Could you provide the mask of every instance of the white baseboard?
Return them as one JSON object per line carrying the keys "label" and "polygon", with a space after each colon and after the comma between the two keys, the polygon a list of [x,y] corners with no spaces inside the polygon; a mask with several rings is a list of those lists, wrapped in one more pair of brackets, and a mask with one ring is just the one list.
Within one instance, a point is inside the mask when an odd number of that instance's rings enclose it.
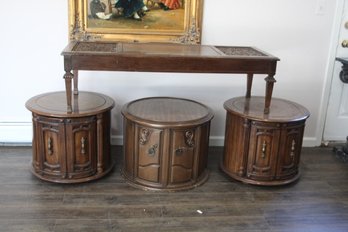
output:
{"label": "white baseboard", "polygon": [[123,145],[123,136],[119,135],[112,135],[111,138],[111,144],[114,145]]}
{"label": "white baseboard", "polygon": [[303,142],[302,146],[305,147],[316,147],[321,145],[321,140],[319,139],[314,138],[316,137],[305,137],[303,138]]}
{"label": "white baseboard", "polygon": [[[224,136],[210,136],[209,142],[209,146],[224,146]],[[303,146],[306,147],[311,147],[320,146],[320,142],[318,142],[318,140],[313,137],[304,137],[303,142]],[[114,145],[123,145],[123,136],[117,135],[119,136],[111,136],[111,144]]]}
{"label": "white baseboard", "polygon": [[[0,123],[0,146],[30,146],[32,142],[32,123],[26,122],[17,122],[15,123]],[[303,142],[303,147],[312,147],[319,146],[322,142],[314,137],[304,137]],[[224,146],[224,136],[210,136],[209,146]],[[111,135],[111,145],[123,145],[123,135]]]}
{"label": "white baseboard", "polygon": [[15,146],[26,146],[31,145],[32,141],[32,123],[30,122],[17,122],[15,123],[0,123],[0,145]]}
{"label": "white baseboard", "polygon": [[209,146],[224,146],[224,136],[210,136],[209,139]]}

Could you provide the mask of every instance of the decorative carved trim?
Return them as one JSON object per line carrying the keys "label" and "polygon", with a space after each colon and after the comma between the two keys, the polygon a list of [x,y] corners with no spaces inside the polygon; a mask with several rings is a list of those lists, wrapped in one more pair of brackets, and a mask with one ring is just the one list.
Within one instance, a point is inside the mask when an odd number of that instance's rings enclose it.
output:
{"label": "decorative carved trim", "polygon": [[85,26],[83,23],[80,19],[80,14],[78,13],[76,13],[74,23],[70,25],[71,31],[70,36],[70,40],[83,41],[93,41],[102,39],[102,36],[100,35],[92,35],[83,30],[83,29]]}
{"label": "decorative carved trim", "polygon": [[77,13],[75,15],[74,21],[70,26],[70,31],[71,29],[70,36],[70,40],[77,40],[77,35],[81,34],[81,22],[79,18],[80,17],[79,15],[81,14]]}
{"label": "decorative carved trim", "polygon": [[268,76],[264,79],[266,82],[271,82],[272,83],[276,82],[276,78],[275,80],[274,76],[270,75]]}
{"label": "decorative carved trim", "polygon": [[146,128],[142,128],[144,129],[141,129],[139,142],[141,145],[145,145],[148,141],[150,134],[150,130]]}
{"label": "decorative carved trim", "polygon": [[189,130],[190,131],[186,131],[185,134],[185,142],[189,147],[193,147],[195,144],[194,139],[194,135],[193,131]]}
{"label": "decorative carved trim", "polygon": [[182,36],[174,40],[175,42],[187,44],[198,44],[200,41],[200,33],[199,29],[196,25],[196,19],[194,18],[192,18],[192,22],[188,31]]}
{"label": "decorative carved trim", "polygon": [[74,76],[72,73],[73,72],[68,71],[64,74],[63,78],[68,80],[72,80]]}

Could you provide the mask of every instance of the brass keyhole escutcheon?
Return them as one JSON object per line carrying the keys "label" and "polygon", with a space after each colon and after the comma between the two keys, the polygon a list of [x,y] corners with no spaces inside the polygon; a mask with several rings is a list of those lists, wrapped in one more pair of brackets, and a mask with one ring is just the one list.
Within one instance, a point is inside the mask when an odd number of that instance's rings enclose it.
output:
{"label": "brass keyhole escutcheon", "polygon": [[157,148],[158,148],[158,144],[155,144],[151,146],[148,150],[148,155],[151,156],[155,156]]}
{"label": "brass keyhole escutcheon", "polygon": [[180,147],[175,150],[175,154],[179,156],[183,154],[185,150],[185,148],[181,147]]}

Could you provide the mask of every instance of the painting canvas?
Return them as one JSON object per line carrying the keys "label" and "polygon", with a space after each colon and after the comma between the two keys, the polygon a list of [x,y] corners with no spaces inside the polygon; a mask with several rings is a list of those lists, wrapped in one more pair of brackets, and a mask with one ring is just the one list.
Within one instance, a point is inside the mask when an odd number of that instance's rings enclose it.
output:
{"label": "painting canvas", "polygon": [[70,28],[69,32],[71,40],[88,41],[121,41],[144,42],[163,42],[186,43],[200,43],[201,37],[202,0],[69,0],[69,24]]}

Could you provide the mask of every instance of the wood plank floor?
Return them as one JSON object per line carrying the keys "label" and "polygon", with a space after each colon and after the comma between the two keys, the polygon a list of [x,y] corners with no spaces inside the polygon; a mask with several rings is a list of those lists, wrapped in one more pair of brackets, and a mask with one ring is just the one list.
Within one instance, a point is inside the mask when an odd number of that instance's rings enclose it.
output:
{"label": "wood plank floor", "polygon": [[222,147],[211,147],[209,154],[209,168],[211,172],[208,182],[198,188],[188,191],[172,193],[164,193],[144,191],[128,186],[124,181],[119,172],[122,152],[120,147],[113,147],[113,153],[117,158],[117,165],[111,174],[102,179],[90,183],[70,185],[54,184],[40,181],[30,173],[31,147],[0,147],[0,231],[152,231],[292,231],[348,231],[348,164],[341,161],[336,157],[331,148],[303,148],[301,160],[302,177],[297,183],[281,187],[259,187],[240,183],[229,179],[219,170],[218,166],[222,153]]}

